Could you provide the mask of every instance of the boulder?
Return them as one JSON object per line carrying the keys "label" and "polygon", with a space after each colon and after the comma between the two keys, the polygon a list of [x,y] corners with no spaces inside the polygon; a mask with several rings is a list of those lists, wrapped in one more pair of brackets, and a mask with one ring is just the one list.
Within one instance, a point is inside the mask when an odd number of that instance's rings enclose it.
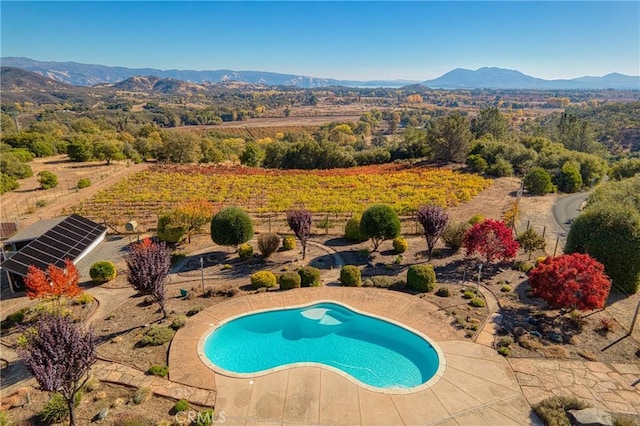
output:
{"label": "boulder", "polygon": [[612,418],[610,414],[596,408],[587,408],[580,410],[569,410],[568,413],[573,425],[580,426],[613,426]]}

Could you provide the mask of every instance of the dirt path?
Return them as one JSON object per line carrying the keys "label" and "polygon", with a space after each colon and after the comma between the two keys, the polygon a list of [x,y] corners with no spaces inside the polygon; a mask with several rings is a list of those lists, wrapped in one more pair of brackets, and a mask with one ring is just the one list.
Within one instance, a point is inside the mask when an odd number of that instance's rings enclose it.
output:
{"label": "dirt path", "polygon": [[[91,197],[100,190],[107,188],[130,174],[143,170],[148,167],[148,163],[134,164],[128,161],[114,162],[108,166],[103,162],[93,162],[75,163],[68,160],[66,156],[54,156],[56,157],[39,158],[30,163],[34,176],[20,181],[20,187],[16,190],[2,195],[1,200],[0,218],[2,222],[18,222],[20,229],[39,220],[66,214],[68,209],[80,201]],[[57,175],[59,183],[58,187],[46,190],[39,189],[37,174],[45,170],[50,171]],[[89,178],[92,182],[91,186],[80,190],[76,189],[77,182],[82,178]]]}

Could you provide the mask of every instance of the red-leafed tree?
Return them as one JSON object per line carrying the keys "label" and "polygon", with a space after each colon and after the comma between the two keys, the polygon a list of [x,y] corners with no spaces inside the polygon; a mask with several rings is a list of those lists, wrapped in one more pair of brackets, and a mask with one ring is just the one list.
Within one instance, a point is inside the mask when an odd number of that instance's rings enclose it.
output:
{"label": "red-leafed tree", "polygon": [[587,310],[603,308],[611,286],[611,281],[604,271],[604,266],[587,254],[572,253],[555,257],[548,257],[537,264],[539,265],[529,272],[529,282],[533,290],[533,294],[545,300],[554,308],[565,308]]}
{"label": "red-leafed tree", "polygon": [[152,296],[159,303],[163,316],[164,320],[167,316],[165,305],[166,285],[166,279],[171,269],[170,254],[164,242],[155,242],[149,239],[144,240],[131,246],[125,260],[128,267],[127,277],[128,281],[140,294]]}
{"label": "red-leafed tree", "polygon": [[59,307],[62,297],[72,298],[82,293],[82,289],[79,286],[80,273],[71,260],[65,259],[65,268],[59,268],[52,264],[48,265],[46,271],[37,268],[33,265],[29,266],[27,275],[24,278],[24,282],[27,288],[27,296],[31,299],[51,299],[56,301]]}
{"label": "red-leafed tree", "polygon": [[431,260],[433,250],[440,236],[444,230],[449,220],[449,215],[445,210],[438,206],[431,205],[421,206],[416,215],[417,220],[423,227],[428,249],[428,259]]}
{"label": "red-leafed tree", "polygon": [[473,255],[476,252],[485,257],[487,263],[491,263],[495,259],[507,260],[515,257],[519,246],[518,242],[514,240],[510,229],[506,226],[504,222],[491,219],[487,219],[482,222],[475,224],[472,228],[467,231],[464,237],[463,244],[467,251],[467,256]]}
{"label": "red-leafed tree", "polygon": [[96,360],[96,341],[91,330],[84,329],[79,323],[75,323],[71,316],[49,313],[43,315],[23,333],[24,343],[19,345],[16,350],[28,371],[34,376],[43,390],[50,392],[59,392],[66,400],[70,418],[70,425],[75,425],[75,405],[76,395],[88,379],[88,373],[92,365]]}
{"label": "red-leafed tree", "polygon": [[302,259],[304,259],[306,255],[306,247],[311,232],[312,220],[312,214],[310,211],[303,209],[291,210],[287,212],[287,222],[289,226],[301,243],[303,251]]}

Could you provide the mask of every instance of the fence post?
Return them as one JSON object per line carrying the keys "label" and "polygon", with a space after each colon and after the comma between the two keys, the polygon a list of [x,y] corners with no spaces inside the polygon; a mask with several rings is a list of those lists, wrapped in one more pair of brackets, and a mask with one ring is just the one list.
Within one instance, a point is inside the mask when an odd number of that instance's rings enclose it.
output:
{"label": "fence post", "polygon": [[556,257],[557,248],[559,243],[559,237],[560,239],[559,235],[556,240],[554,251],[553,257]]}
{"label": "fence post", "polygon": [[543,238],[545,237],[546,229],[546,224],[543,228],[542,236]]}

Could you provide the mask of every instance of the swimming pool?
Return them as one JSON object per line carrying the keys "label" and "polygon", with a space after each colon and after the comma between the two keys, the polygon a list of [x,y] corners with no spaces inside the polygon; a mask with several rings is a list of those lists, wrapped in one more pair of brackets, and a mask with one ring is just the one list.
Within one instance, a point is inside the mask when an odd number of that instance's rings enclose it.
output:
{"label": "swimming pool", "polygon": [[250,376],[295,364],[321,364],[344,373],[361,384],[377,389],[406,389],[420,386],[443,374],[444,364],[441,351],[427,337],[390,322],[361,313],[336,303],[324,302],[302,307],[273,310],[240,316],[225,323],[211,332],[201,343],[203,354],[213,367],[231,375]]}

